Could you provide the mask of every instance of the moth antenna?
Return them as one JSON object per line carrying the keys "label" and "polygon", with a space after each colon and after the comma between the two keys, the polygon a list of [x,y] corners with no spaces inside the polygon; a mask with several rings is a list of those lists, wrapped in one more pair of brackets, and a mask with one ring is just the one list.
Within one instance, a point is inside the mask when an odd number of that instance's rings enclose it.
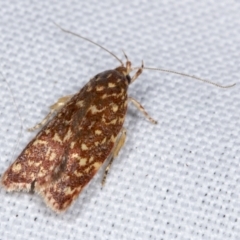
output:
{"label": "moth antenna", "polygon": [[[4,76],[2,72],[0,72],[0,73],[2,77],[4,82],[5,82],[12,99],[13,104],[16,109],[18,116],[22,123],[20,131],[20,133],[18,134],[19,138],[17,139],[21,139],[23,130],[23,119],[22,119],[19,111],[15,100],[13,95],[12,91],[8,82]],[[19,140],[18,143],[16,144],[18,144],[15,148],[15,150],[18,146],[19,144]]]}
{"label": "moth antenna", "polygon": [[236,85],[236,83],[230,85],[224,86],[213,82],[209,80],[203,79],[196,76],[183,73],[172,70],[158,68],[144,67],[142,68],[144,69],[160,71],[164,72],[171,73],[182,76],[187,77],[200,81],[213,85],[220,88],[228,88],[232,87]]}
{"label": "moth antenna", "polygon": [[53,21],[54,24],[61,30],[66,33],[71,34],[78,37],[83,39],[93,44],[94,45],[95,45],[109,53],[111,55],[120,62],[122,66],[124,66],[123,62],[113,53],[104,47],[97,43],[93,41],[88,38],[84,37],[79,34],[72,32],[63,28],[59,25]]}
{"label": "moth antenna", "polygon": [[[172,70],[158,68],[144,67],[142,68],[144,69],[160,71],[164,72],[171,73],[182,76],[187,77],[200,81],[213,85],[220,88],[228,88],[232,87],[236,85],[236,83],[230,85],[224,86],[213,82],[209,80],[203,79],[196,76],[183,73]],[[72,32],[63,28],[59,25],[53,21],[54,24],[61,30],[66,33],[71,34],[87,41],[95,45],[104,50],[114,57],[115,59],[119,61],[122,66],[124,66],[123,62],[113,53],[101,45],[93,41],[88,38],[84,37],[79,34]],[[124,55],[128,62],[128,58],[126,54],[123,49],[123,51]],[[138,67],[134,68],[135,69]]]}

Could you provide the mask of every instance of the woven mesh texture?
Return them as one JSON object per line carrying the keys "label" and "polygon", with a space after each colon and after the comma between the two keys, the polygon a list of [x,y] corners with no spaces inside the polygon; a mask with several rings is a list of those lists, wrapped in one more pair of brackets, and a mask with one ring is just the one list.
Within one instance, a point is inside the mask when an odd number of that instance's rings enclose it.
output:
{"label": "woven mesh texture", "polygon": [[101,189],[102,169],[94,178],[66,213],[58,215],[46,207],[39,195],[19,192],[6,193],[5,189],[0,189],[1,198],[0,213],[0,239],[89,239],[145,239],[212,239],[240,239],[240,166],[239,161],[240,147],[240,97],[239,93],[240,65],[240,1],[136,1],[73,1],[6,1],[0,0],[0,71],[3,75],[0,79],[0,125],[1,129],[0,148],[0,170],[2,174],[36,133],[28,133],[26,129],[36,124],[48,113],[48,107],[62,96],[75,93],[95,74],[118,66],[118,62],[105,52],[87,42],[62,32],[53,25],[53,20],[65,28],[83,35],[103,45],[124,60],[122,49],[124,49],[134,66],[140,66],[142,58],[147,66],[168,68],[209,79],[224,85],[236,82],[236,86],[227,90],[176,75],[147,70],[130,86],[129,95],[137,99],[146,109],[152,117],[158,121],[158,125],[151,125],[133,105],[129,105],[125,126],[127,130],[127,141],[111,168],[105,187]]}

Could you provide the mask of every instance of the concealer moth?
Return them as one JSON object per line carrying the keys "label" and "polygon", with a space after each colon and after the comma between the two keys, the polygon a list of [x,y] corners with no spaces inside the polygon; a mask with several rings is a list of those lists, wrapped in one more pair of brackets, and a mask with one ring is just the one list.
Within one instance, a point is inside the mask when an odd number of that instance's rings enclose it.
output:
{"label": "concealer moth", "polygon": [[[225,87],[204,79],[170,70],[144,67],[143,62],[141,67],[133,68],[125,53],[126,65],[111,52],[98,44],[84,37],[66,30],[57,25],[62,31],[74,35],[90,42],[108,52],[118,60],[121,65],[114,69],[104,71],[91,78],[89,82],[74,95],[63,97],[50,107],[50,113],[38,124],[30,130],[42,128],[40,132],[29,143],[13,163],[2,176],[2,185],[9,191],[34,191],[40,194],[48,206],[56,212],[61,212],[67,209],[97,172],[104,162],[108,162],[102,182],[104,184],[109,168],[123,146],[126,138],[126,131],[123,126],[127,110],[128,102],[132,102],[148,119],[152,123],[156,124],[157,122],[151,118],[140,103],[131,97],[128,97],[128,88],[141,74],[144,69],[149,69],[163,71],[189,77],[221,87]],[[135,71],[132,77],[129,74]]]}

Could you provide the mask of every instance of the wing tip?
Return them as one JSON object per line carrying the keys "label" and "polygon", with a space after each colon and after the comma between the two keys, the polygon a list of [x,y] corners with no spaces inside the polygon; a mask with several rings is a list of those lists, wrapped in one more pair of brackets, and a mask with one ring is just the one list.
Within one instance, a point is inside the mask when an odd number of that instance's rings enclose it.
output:
{"label": "wing tip", "polygon": [[70,198],[66,198],[66,196],[61,193],[60,195],[58,191],[56,191],[54,192],[52,188],[48,187],[49,188],[39,189],[38,189],[37,193],[42,197],[45,203],[50,209],[59,214],[63,213],[64,212],[70,207],[72,203],[76,198],[77,196]]}

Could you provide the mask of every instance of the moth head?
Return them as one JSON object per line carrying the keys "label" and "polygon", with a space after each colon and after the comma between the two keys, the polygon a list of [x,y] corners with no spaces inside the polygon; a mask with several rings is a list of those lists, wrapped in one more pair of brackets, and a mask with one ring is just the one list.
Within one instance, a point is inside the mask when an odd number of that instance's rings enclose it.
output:
{"label": "moth head", "polygon": [[131,67],[131,62],[128,63],[127,61],[126,67],[124,66],[116,67],[118,68],[114,69],[120,73],[125,76],[128,82],[129,85],[131,82],[131,78],[129,74],[132,70]]}
{"label": "moth head", "polygon": [[129,74],[132,70],[133,71],[132,65],[127,56],[125,52],[123,50],[124,55],[126,59],[126,63],[124,67],[124,65],[123,62],[121,66],[115,69],[116,70],[125,76],[128,82],[128,84],[132,83],[135,79],[134,80],[135,75],[132,79]]}

